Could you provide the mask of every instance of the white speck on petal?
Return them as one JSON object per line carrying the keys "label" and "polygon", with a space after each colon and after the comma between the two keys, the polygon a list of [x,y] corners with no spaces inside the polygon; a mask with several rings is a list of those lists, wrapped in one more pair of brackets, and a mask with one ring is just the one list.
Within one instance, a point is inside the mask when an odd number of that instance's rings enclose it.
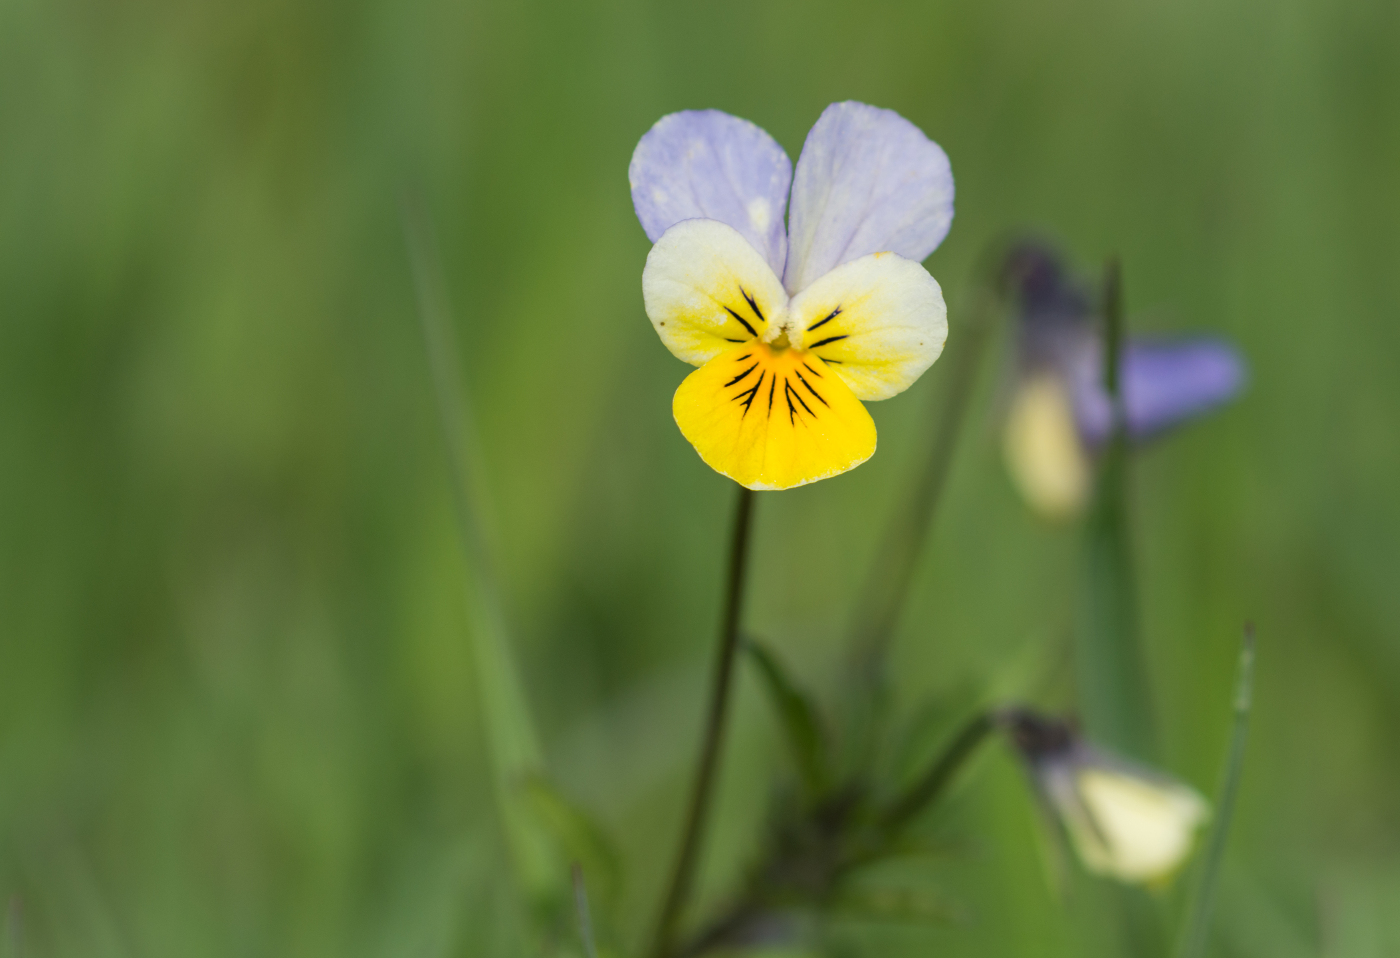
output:
{"label": "white speck on petal", "polygon": [[769,202],[762,198],[755,198],[747,205],[747,213],[750,221],[756,230],[762,232],[766,231],[771,221],[771,208]]}

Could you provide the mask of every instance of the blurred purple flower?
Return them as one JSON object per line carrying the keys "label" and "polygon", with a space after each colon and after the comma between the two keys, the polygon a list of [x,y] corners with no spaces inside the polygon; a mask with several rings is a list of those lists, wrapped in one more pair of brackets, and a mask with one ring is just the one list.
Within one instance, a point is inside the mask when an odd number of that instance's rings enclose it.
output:
{"label": "blurred purple flower", "polygon": [[[1055,255],[1044,247],[1028,243],[1014,250],[1007,262],[1007,275],[1020,299],[1019,347],[1022,374],[1046,372],[1060,376],[1068,389],[1079,434],[1087,446],[1098,446],[1108,439],[1112,424],[1112,403],[1103,382],[1102,338],[1092,295],[1069,276]],[[1129,439],[1142,441],[1221,406],[1237,395],[1245,382],[1245,366],[1236,348],[1219,337],[1200,336],[1128,338],[1120,358],[1120,378]]]}

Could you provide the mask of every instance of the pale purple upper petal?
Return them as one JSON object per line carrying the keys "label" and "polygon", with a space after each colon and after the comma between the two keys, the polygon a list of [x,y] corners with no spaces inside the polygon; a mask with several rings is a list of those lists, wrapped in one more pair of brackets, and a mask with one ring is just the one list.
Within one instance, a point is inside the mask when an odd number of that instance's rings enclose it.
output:
{"label": "pale purple upper petal", "polygon": [[[1143,440],[1224,404],[1239,392],[1245,381],[1244,363],[1233,346],[1215,337],[1199,337],[1177,340],[1134,340],[1126,345],[1121,362],[1121,381],[1129,438]],[[1112,417],[1109,398],[1096,376],[1091,380],[1084,374],[1075,393],[1075,410],[1081,432],[1090,443],[1102,442],[1108,436]]]}
{"label": "pale purple upper petal", "polygon": [[634,207],[648,237],[654,242],[673,225],[687,219],[706,218],[720,221],[738,231],[763,255],[778,276],[782,276],[788,248],[784,220],[793,167],[785,152],[769,134],[749,121],[715,110],[675,112],[660,119],[639,141],[628,169]]}
{"label": "pale purple upper petal", "polygon": [[835,267],[875,252],[889,251],[919,262],[928,256],[947,234],[953,214],[954,189],[949,160],[942,149],[911,123],[896,113],[852,101],[829,105],[809,133],[795,170],[790,207],[789,253],[783,282],[793,295]]}

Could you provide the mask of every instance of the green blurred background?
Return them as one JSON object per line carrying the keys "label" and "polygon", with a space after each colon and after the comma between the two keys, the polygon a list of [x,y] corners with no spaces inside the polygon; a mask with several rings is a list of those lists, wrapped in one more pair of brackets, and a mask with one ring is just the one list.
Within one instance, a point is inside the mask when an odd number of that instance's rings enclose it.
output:
{"label": "green blurred background", "polygon": [[[1137,461],[1133,496],[1145,625],[1168,767],[1209,792],[1220,768],[1239,625],[1253,617],[1261,635],[1256,724],[1221,896],[1218,955],[1359,958],[1400,954],[1400,495],[1400,322],[1400,7],[1391,0],[644,2],[4,0],[0,4],[0,894],[21,903],[27,954],[43,956],[478,955],[510,947],[505,861],[486,763],[448,485],[398,210],[404,191],[419,194],[436,227],[492,490],[506,609],[552,771],[564,790],[616,832],[626,863],[624,945],[645,931],[676,832],[715,628],[731,488],[697,459],[670,419],[669,396],[687,370],[658,343],[641,309],[640,272],[649,246],[632,213],[625,168],[638,137],[664,112],[714,106],[758,122],[796,158],[806,130],[829,101],[852,98],[899,110],[947,149],[959,188],[952,234],[928,264],[950,297],[954,348],[973,263],[989,240],[1023,226],[1057,236],[1086,269],[1121,252],[1135,329],[1215,329],[1239,341],[1253,368],[1250,390],[1236,406],[1155,446]],[[1017,499],[998,458],[995,361],[989,362],[897,648],[900,698],[995,685],[1070,629],[1080,534],[1038,523]],[[750,619],[819,690],[835,686],[848,610],[892,498],[908,485],[940,401],[945,360],[905,395],[875,407],[881,453],[847,477],[760,499]],[[853,932],[884,955],[1044,956],[1078,953],[1073,916],[1047,883],[1036,813],[1014,761],[991,749],[941,815],[960,850],[922,875],[963,908],[959,923]],[[704,889],[712,897],[750,857],[781,748],[769,710],[744,672]]]}

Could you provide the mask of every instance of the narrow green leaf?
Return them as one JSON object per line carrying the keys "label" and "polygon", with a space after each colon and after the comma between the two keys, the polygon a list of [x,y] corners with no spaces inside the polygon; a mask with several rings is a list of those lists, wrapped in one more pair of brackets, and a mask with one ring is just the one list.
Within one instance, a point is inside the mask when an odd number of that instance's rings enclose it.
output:
{"label": "narrow green leaf", "polygon": [[774,654],[754,639],[748,637],[745,641],[745,649],[758,668],[759,674],[779,719],[805,787],[810,795],[820,794],[829,784],[829,741],[818,712],[811,699],[790,678]]}
{"label": "narrow green leaf", "polygon": [[1255,645],[1253,626],[1247,624],[1241,646],[1233,707],[1233,724],[1227,756],[1216,801],[1215,815],[1179,941],[1177,958],[1203,958],[1208,940],[1211,917],[1220,868],[1234,812],[1247,742],[1249,717],[1252,706]]}
{"label": "narrow green leaf", "polygon": [[430,363],[440,425],[447,452],[458,530],[464,557],[464,589],[469,612],[477,683],[489,748],[494,788],[516,879],[536,915],[556,911],[568,898],[564,861],[544,827],[530,815],[519,794],[522,785],[543,775],[542,753],[514,659],[495,581],[485,517],[489,514],[467,392],[461,380],[446,293],[432,233],[424,214],[405,203],[404,226],[418,295],[420,320]]}
{"label": "narrow green leaf", "polygon": [[1109,264],[1105,284],[1105,378],[1114,406],[1114,431],[1100,461],[1095,492],[1085,530],[1085,564],[1075,649],[1076,677],[1080,708],[1089,737],[1140,760],[1153,761],[1155,748],[1150,691],[1140,641],[1127,500],[1128,451],[1123,428],[1124,417],[1118,387],[1119,345],[1122,339],[1123,309],[1117,262]]}

